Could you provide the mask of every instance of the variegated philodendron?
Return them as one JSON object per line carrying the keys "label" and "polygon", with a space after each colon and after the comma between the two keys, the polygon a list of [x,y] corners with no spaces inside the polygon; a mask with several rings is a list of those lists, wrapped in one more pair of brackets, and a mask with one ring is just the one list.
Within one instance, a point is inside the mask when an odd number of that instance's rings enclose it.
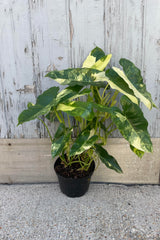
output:
{"label": "variegated philodendron", "polygon": [[[49,72],[46,76],[56,81],[60,84],[67,86],[63,90],[59,91],[59,87],[52,87],[45,91],[38,97],[35,104],[28,103],[28,109],[23,111],[19,116],[18,121],[18,125],[37,118],[44,124],[47,129],[51,142],[51,153],[53,158],[60,156],[65,165],[72,165],[76,161],[80,162],[81,170],[88,170],[89,167],[95,156],[99,159],[109,168],[121,174],[122,170],[115,158],[106,151],[103,146],[106,144],[108,136],[114,131],[118,129],[124,138],[129,142],[131,150],[141,158],[145,152],[153,152],[152,143],[147,129],[148,123],[144,116],[140,106],[141,101],[149,110],[156,105],[152,101],[151,95],[146,89],[140,70],[130,61],[126,59],[120,59],[119,63],[122,66],[123,70],[116,67],[109,68],[107,66],[112,56],[111,54],[105,55],[102,49],[96,47],[90,53],[84,62],[81,68],[74,68],[58,71],[57,70]],[[52,136],[47,126],[47,121],[59,121],[59,126],[54,136]],[[116,99],[120,92],[121,100],[117,103]],[[44,117],[47,119],[45,122]],[[43,119],[40,117],[43,115]]]}

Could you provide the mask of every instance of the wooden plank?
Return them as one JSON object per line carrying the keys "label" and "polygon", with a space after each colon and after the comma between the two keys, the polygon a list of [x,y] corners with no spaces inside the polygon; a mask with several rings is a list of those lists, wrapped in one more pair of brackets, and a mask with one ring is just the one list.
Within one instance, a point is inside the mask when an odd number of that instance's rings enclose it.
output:
{"label": "wooden plank", "polygon": [[[51,158],[50,151],[50,143],[49,139],[0,139],[0,183],[27,183],[50,182],[54,182],[58,180],[54,172],[53,167],[54,162]],[[159,148],[160,142],[160,138],[152,139],[154,147],[154,154],[146,154],[142,159],[138,159],[135,154],[130,151],[128,143],[123,139],[114,138],[112,139],[108,139],[108,144],[106,147],[109,153],[113,155],[118,161],[123,170],[124,174],[118,174],[113,171],[106,168],[104,164],[100,164],[99,168],[95,172],[92,178],[92,181],[101,182],[123,183],[132,184],[134,183],[139,184],[159,184],[160,158],[160,152]]]}
{"label": "wooden plank", "polygon": [[[17,118],[19,114],[26,106],[29,101],[34,103],[37,95],[50,86],[57,85],[53,80],[45,79],[44,76],[46,72],[55,68],[60,69],[70,67],[79,67],[91,49],[97,45],[105,49],[106,53],[113,53],[112,64],[118,65],[119,58],[124,57],[128,58],[135,62],[138,67],[143,70],[142,74],[147,85],[147,89],[152,93],[153,98],[159,109],[155,109],[150,112],[143,106],[145,116],[149,121],[149,131],[153,137],[160,137],[160,108],[159,104],[160,92],[160,34],[160,0],[154,0],[154,4],[148,0],[111,0],[80,0],[54,0],[19,0],[15,1],[8,0],[4,1],[0,1],[0,112],[0,138],[33,138],[47,136],[46,131],[37,120],[25,124],[17,128]],[[52,124],[51,128],[54,132],[55,126]],[[115,137],[121,136],[117,131]]]}
{"label": "wooden plank", "polygon": [[152,137],[159,137],[160,135],[160,23],[159,25],[160,19],[160,2],[159,0],[155,0],[153,5],[153,1],[145,0],[144,9],[144,26],[143,33],[144,31],[143,52],[143,69],[144,79],[146,83],[147,87],[147,88],[151,93],[153,97],[153,99],[158,108],[159,109],[153,109],[149,114],[147,110],[143,105],[143,111],[150,124],[149,125],[149,131]]}
{"label": "wooden plank", "polygon": [[[37,120],[27,123],[22,126],[16,127],[19,113],[26,108],[28,102],[32,102],[35,103],[35,98],[43,91],[52,86],[58,85],[54,81],[44,77],[47,72],[57,68],[58,69],[67,68],[69,65],[69,34],[69,22],[67,13],[68,9],[66,4],[62,1],[58,1],[55,5],[52,0],[40,1],[24,0],[23,2],[19,0],[15,1],[6,0],[0,3],[1,12],[0,17],[0,70],[0,108],[1,112],[0,117],[0,138],[27,138],[48,136],[45,130]],[[53,125],[50,129],[54,129]]]}
{"label": "wooden plank", "polygon": [[106,51],[113,54],[111,62],[115,65],[118,66],[119,59],[123,57],[128,58],[136,63],[140,68],[142,64],[142,44],[143,34],[142,36],[143,30],[143,0],[136,1],[126,0],[120,1],[122,0],[104,0],[105,6],[104,5],[105,11],[105,21],[104,19],[105,27],[105,45]]}
{"label": "wooden plank", "polygon": [[89,1],[81,0],[82,1],[76,0],[70,0],[68,8],[69,13],[70,39],[71,61],[70,65],[73,67],[80,67],[85,59],[88,55],[91,50],[96,46],[98,46],[104,49],[104,19],[103,21],[104,13],[104,1],[102,0],[87,0]]}
{"label": "wooden plank", "polygon": [[[35,1],[29,0],[28,2],[29,12],[30,32],[31,36],[32,48],[33,74],[34,79],[35,83],[35,95],[37,96],[45,90],[53,86],[58,86],[62,88],[57,82],[45,77],[46,73],[56,69],[60,70],[69,67],[69,37],[68,33],[69,31],[69,21],[67,13],[68,9],[66,4],[62,1],[57,1],[55,5],[52,0],[39,0]],[[42,123],[38,121],[37,130],[40,137],[46,137],[48,136],[47,132]],[[57,123],[52,124],[48,123],[50,131],[53,133],[56,128]]]}
{"label": "wooden plank", "polygon": [[[0,175],[1,183],[19,183],[27,182],[25,183],[34,182],[46,182],[55,181],[55,178],[53,170],[53,163],[51,160],[49,139],[17,139],[13,140],[5,139],[4,140],[0,140],[1,144],[0,145],[0,150],[1,154],[0,161],[1,171]],[[52,177],[53,174],[53,179]]]}
{"label": "wooden plank", "polygon": [[15,1],[4,1],[0,1],[0,7],[1,11],[0,18],[0,81],[0,106],[1,110],[0,119],[0,138],[9,138],[24,137],[24,135],[29,138],[30,137],[38,137],[35,129],[36,127],[33,121],[26,125],[21,126],[23,127],[16,128],[17,122],[17,118],[19,114],[26,106],[29,101],[35,101],[34,88],[32,70],[31,46],[30,33],[30,29],[28,19],[28,2],[25,0],[23,2],[19,0]]}

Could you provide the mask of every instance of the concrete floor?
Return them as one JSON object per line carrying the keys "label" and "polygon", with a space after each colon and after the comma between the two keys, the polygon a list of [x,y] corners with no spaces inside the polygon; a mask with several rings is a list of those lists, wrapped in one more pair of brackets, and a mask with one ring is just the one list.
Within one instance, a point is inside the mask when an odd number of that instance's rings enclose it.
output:
{"label": "concrete floor", "polygon": [[0,240],[50,240],[48,239],[57,240],[101,240],[105,239],[110,240],[136,239],[146,240],[160,240],[160,186],[133,186],[98,184],[91,184],[88,192],[85,196],[78,198],[69,198],[61,193],[57,184],[35,184],[31,185],[0,185]]}

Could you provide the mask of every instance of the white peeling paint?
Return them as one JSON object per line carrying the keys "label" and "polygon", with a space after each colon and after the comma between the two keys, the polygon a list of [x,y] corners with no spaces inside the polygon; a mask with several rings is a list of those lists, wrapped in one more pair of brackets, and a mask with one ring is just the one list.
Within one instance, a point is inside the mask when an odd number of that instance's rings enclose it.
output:
{"label": "white peeling paint", "polygon": [[[153,99],[157,106],[160,107],[160,13],[160,0],[141,0],[87,0],[54,0],[20,0],[12,1],[10,0],[0,1],[0,113],[0,138],[30,138],[48,136],[42,125],[36,120],[17,127],[17,118],[20,112],[26,107],[28,102],[35,102],[38,95],[49,87],[57,85],[52,79],[43,78],[47,72],[56,69],[62,69],[70,67],[80,67],[83,61],[91,49],[97,45],[105,50],[105,53],[113,53],[112,64],[118,67],[118,62],[121,57],[129,58],[142,70],[142,74],[147,85],[147,89],[152,93]],[[153,137],[160,137],[160,111],[156,109],[150,112],[143,106],[144,113],[149,122],[149,131]],[[52,129],[54,132],[54,125]]]}

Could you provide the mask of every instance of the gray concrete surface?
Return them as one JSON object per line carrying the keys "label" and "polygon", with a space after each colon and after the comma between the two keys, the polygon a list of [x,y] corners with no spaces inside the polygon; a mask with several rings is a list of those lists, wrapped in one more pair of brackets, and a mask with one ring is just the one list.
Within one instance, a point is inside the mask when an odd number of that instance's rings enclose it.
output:
{"label": "gray concrete surface", "polygon": [[101,240],[105,239],[110,240],[136,239],[146,240],[160,240],[160,186],[131,186],[99,184],[91,184],[89,191],[86,195],[80,198],[68,198],[61,193],[57,184],[35,184],[31,185],[0,185],[0,240],[50,240],[48,239],[57,240]]}

